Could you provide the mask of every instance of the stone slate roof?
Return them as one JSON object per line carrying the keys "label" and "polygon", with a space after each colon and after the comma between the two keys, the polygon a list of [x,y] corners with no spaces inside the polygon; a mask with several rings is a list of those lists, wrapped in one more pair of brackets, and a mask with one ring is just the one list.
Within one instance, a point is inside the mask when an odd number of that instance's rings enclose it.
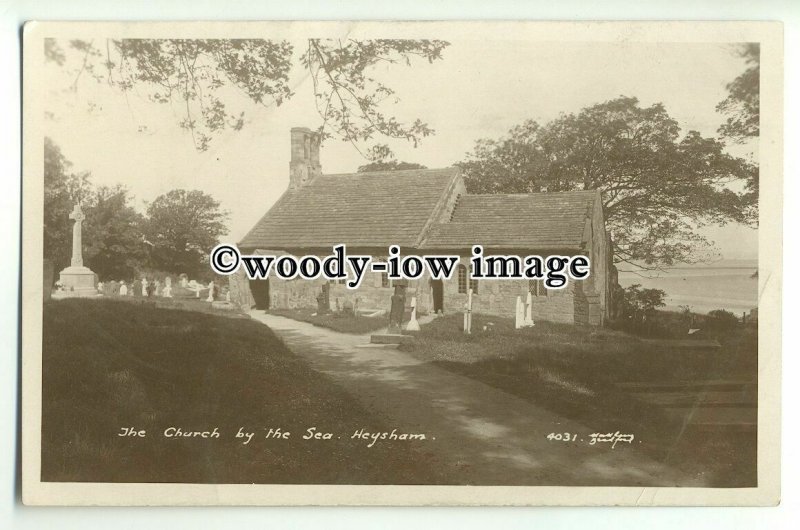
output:
{"label": "stone slate roof", "polygon": [[474,244],[480,244],[487,248],[508,249],[579,250],[584,244],[583,238],[586,219],[599,195],[597,191],[574,191],[551,193],[463,195],[459,198],[450,222],[434,225],[420,248],[431,249],[457,249],[470,248]]}
{"label": "stone slate roof", "polygon": [[428,170],[406,170],[317,176],[300,189],[289,189],[239,243],[242,249],[278,249],[328,248],[341,243],[356,247],[386,247],[390,244],[412,247],[419,247],[425,227],[430,223],[437,208],[457,174],[457,168]]}

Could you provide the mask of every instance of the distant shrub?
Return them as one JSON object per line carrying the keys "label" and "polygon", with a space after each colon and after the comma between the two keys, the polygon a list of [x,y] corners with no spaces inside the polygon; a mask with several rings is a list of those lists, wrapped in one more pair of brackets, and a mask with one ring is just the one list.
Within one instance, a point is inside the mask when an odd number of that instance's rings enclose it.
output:
{"label": "distant shrub", "polygon": [[733,312],[722,309],[711,310],[707,315],[706,324],[711,330],[718,331],[727,331],[737,327],[739,324],[739,319]]}
{"label": "distant shrub", "polygon": [[639,321],[646,320],[648,316],[652,316],[658,308],[665,306],[664,300],[666,295],[665,291],[658,289],[643,289],[640,284],[633,284],[624,289],[623,308],[623,317]]}
{"label": "distant shrub", "polygon": [[661,337],[671,335],[671,330],[658,317],[657,309],[665,305],[664,299],[666,295],[665,291],[658,289],[643,289],[640,284],[633,284],[623,290],[621,304],[621,318],[611,324],[613,328],[641,335]]}

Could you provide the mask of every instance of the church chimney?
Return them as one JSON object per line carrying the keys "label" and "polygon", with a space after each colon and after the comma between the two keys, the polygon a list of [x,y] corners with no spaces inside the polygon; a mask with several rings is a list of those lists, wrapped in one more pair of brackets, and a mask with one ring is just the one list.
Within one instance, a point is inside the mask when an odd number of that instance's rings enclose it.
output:
{"label": "church chimney", "polygon": [[309,182],[315,177],[321,174],[321,167],[319,157],[320,135],[304,127],[296,127],[291,129],[291,147],[290,178],[289,189],[297,189],[303,186]]}

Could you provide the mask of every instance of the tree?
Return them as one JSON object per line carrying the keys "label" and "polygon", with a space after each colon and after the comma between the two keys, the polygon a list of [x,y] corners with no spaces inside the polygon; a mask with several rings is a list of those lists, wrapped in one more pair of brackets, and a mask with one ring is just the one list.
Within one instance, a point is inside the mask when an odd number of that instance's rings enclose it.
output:
{"label": "tree", "polygon": [[59,146],[46,136],[44,143],[44,152],[43,253],[44,258],[52,260],[56,272],[70,265],[72,246],[72,223],[68,217],[75,204],[83,200],[90,195],[89,173],[72,173],[72,164],[63,154]]}
{"label": "tree", "polygon": [[151,247],[150,254],[153,266],[161,270],[178,274],[185,273],[192,275],[201,272],[208,256],[208,252],[219,242],[219,237],[227,233],[226,223],[229,213],[220,210],[220,203],[207,194],[197,190],[176,189],[158,197],[147,206],[147,219],[145,223],[145,236],[147,244]]}
{"label": "tree", "polygon": [[76,203],[80,203],[86,217],[82,226],[83,261],[103,279],[128,277],[145,259],[141,228],[142,216],[133,209],[126,189],[122,186],[93,188],[89,172],[72,173],[72,164],[50,138],[45,138],[44,149],[44,257],[53,261],[55,270],[61,270],[69,265],[72,257],[72,222],[69,217]]}
{"label": "tree", "polygon": [[633,284],[624,289],[622,315],[635,321],[640,322],[653,315],[658,308],[665,306],[665,302],[666,292],[659,289],[642,288],[640,284]]}
{"label": "tree", "polygon": [[717,105],[717,110],[727,116],[726,122],[717,130],[722,136],[740,143],[759,135],[760,105],[760,45],[756,43],[749,43],[739,46],[736,52],[745,60],[746,70],[726,86],[728,97]]}
{"label": "tree", "polygon": [[[289,80],[294,50],[291,42],[259,39],[106,39],[102,42],[72,39],[66,46],[67,51],[74,52],[76,66],[70,72],[73,76],[72,90],[76,90],[84,74],[127,92],[139,87],[145,91],[151,101],[159,103],[179,102],[182,109],[179,125],[190,132],[198,151],[207,150],[213,134],[226,129],[240,130],[245,125],[245,111],[232,112],[228,109],[232,90],[238,91],[253,103],[266,106],[280,105],[294,96]],[[380,136],[411,141],[416,146],[420,139],[435,132],[419,119],[404,124],[383,110],[383,102],[397,100],[394,90],[374,77],[375,66],[400,63],[410,66],[414,57],[431,63],[440,59],[448,43],[440,40],[400,40],[308,39],[306,49],[298,60],[311,77],[314,101],[322,123],[319,130],[325,138],[335,136],[356,146]],[[58,41],[47,39],[45,46],[45,59],[60,66],[68,64],[67,53]]]}
{"label": "tree", "polygon": [[386,161],[380,160],[382,161],[375,161],[358,167],[358,173],[384,171],[407,170],[416,169],[427,169],[427,167],[418,163],[400,162],[393,160]]}
{"label": "tree", "polygon": [[735,222],[754,223],[757,216],[756,194],[734,191],[735,187],[753,182],[757,177],[757,167],[746,161],[726,154],[723,143],[691,131],[681,136],[679,126],[660,103],[643,109],[636,98],[621,97],[588,107],[575,114],[566,114],[544,125],[529,120],[511,129],[506,137],[496,140],[480,139],[473,150],[459,165],[464,171],[467,190],[472,193],[520,193],[601,189],[607,224],[613,236],[615,259],[647,266],[668,265],[678,261],[689,262],[701,260],[711,244],[695,230],[705,224]]}
{"label": "tree", "polygon": [[147,256],[142,232],[143,216],[131,206],[127,189],[121,186],[111,187],[100,187],[92,194],[86,206],[86,219],[84,223],[83,254],[86,261],[102,280],[130,278],[145,263]]}

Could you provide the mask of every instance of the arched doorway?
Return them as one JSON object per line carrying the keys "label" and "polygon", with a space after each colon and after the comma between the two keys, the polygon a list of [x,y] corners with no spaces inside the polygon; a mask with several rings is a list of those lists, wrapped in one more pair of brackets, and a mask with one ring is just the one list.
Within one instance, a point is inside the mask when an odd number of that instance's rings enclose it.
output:
{"label": "arched doorway", "polygon": [[443,281],[439,279],[433,279],[429,281],[432,290],[433,306],[433,312],[436,313],[440,312],[444,312],[443,301],[444,301],[443,292]]}
{"label": "arched doorway", "polygon": [[262,280],[249,280],[249,285],[251,293],[255,302],[255,308],[265,310],[269,309],[270,305],[270,296],[269,279],[264,279]]}

